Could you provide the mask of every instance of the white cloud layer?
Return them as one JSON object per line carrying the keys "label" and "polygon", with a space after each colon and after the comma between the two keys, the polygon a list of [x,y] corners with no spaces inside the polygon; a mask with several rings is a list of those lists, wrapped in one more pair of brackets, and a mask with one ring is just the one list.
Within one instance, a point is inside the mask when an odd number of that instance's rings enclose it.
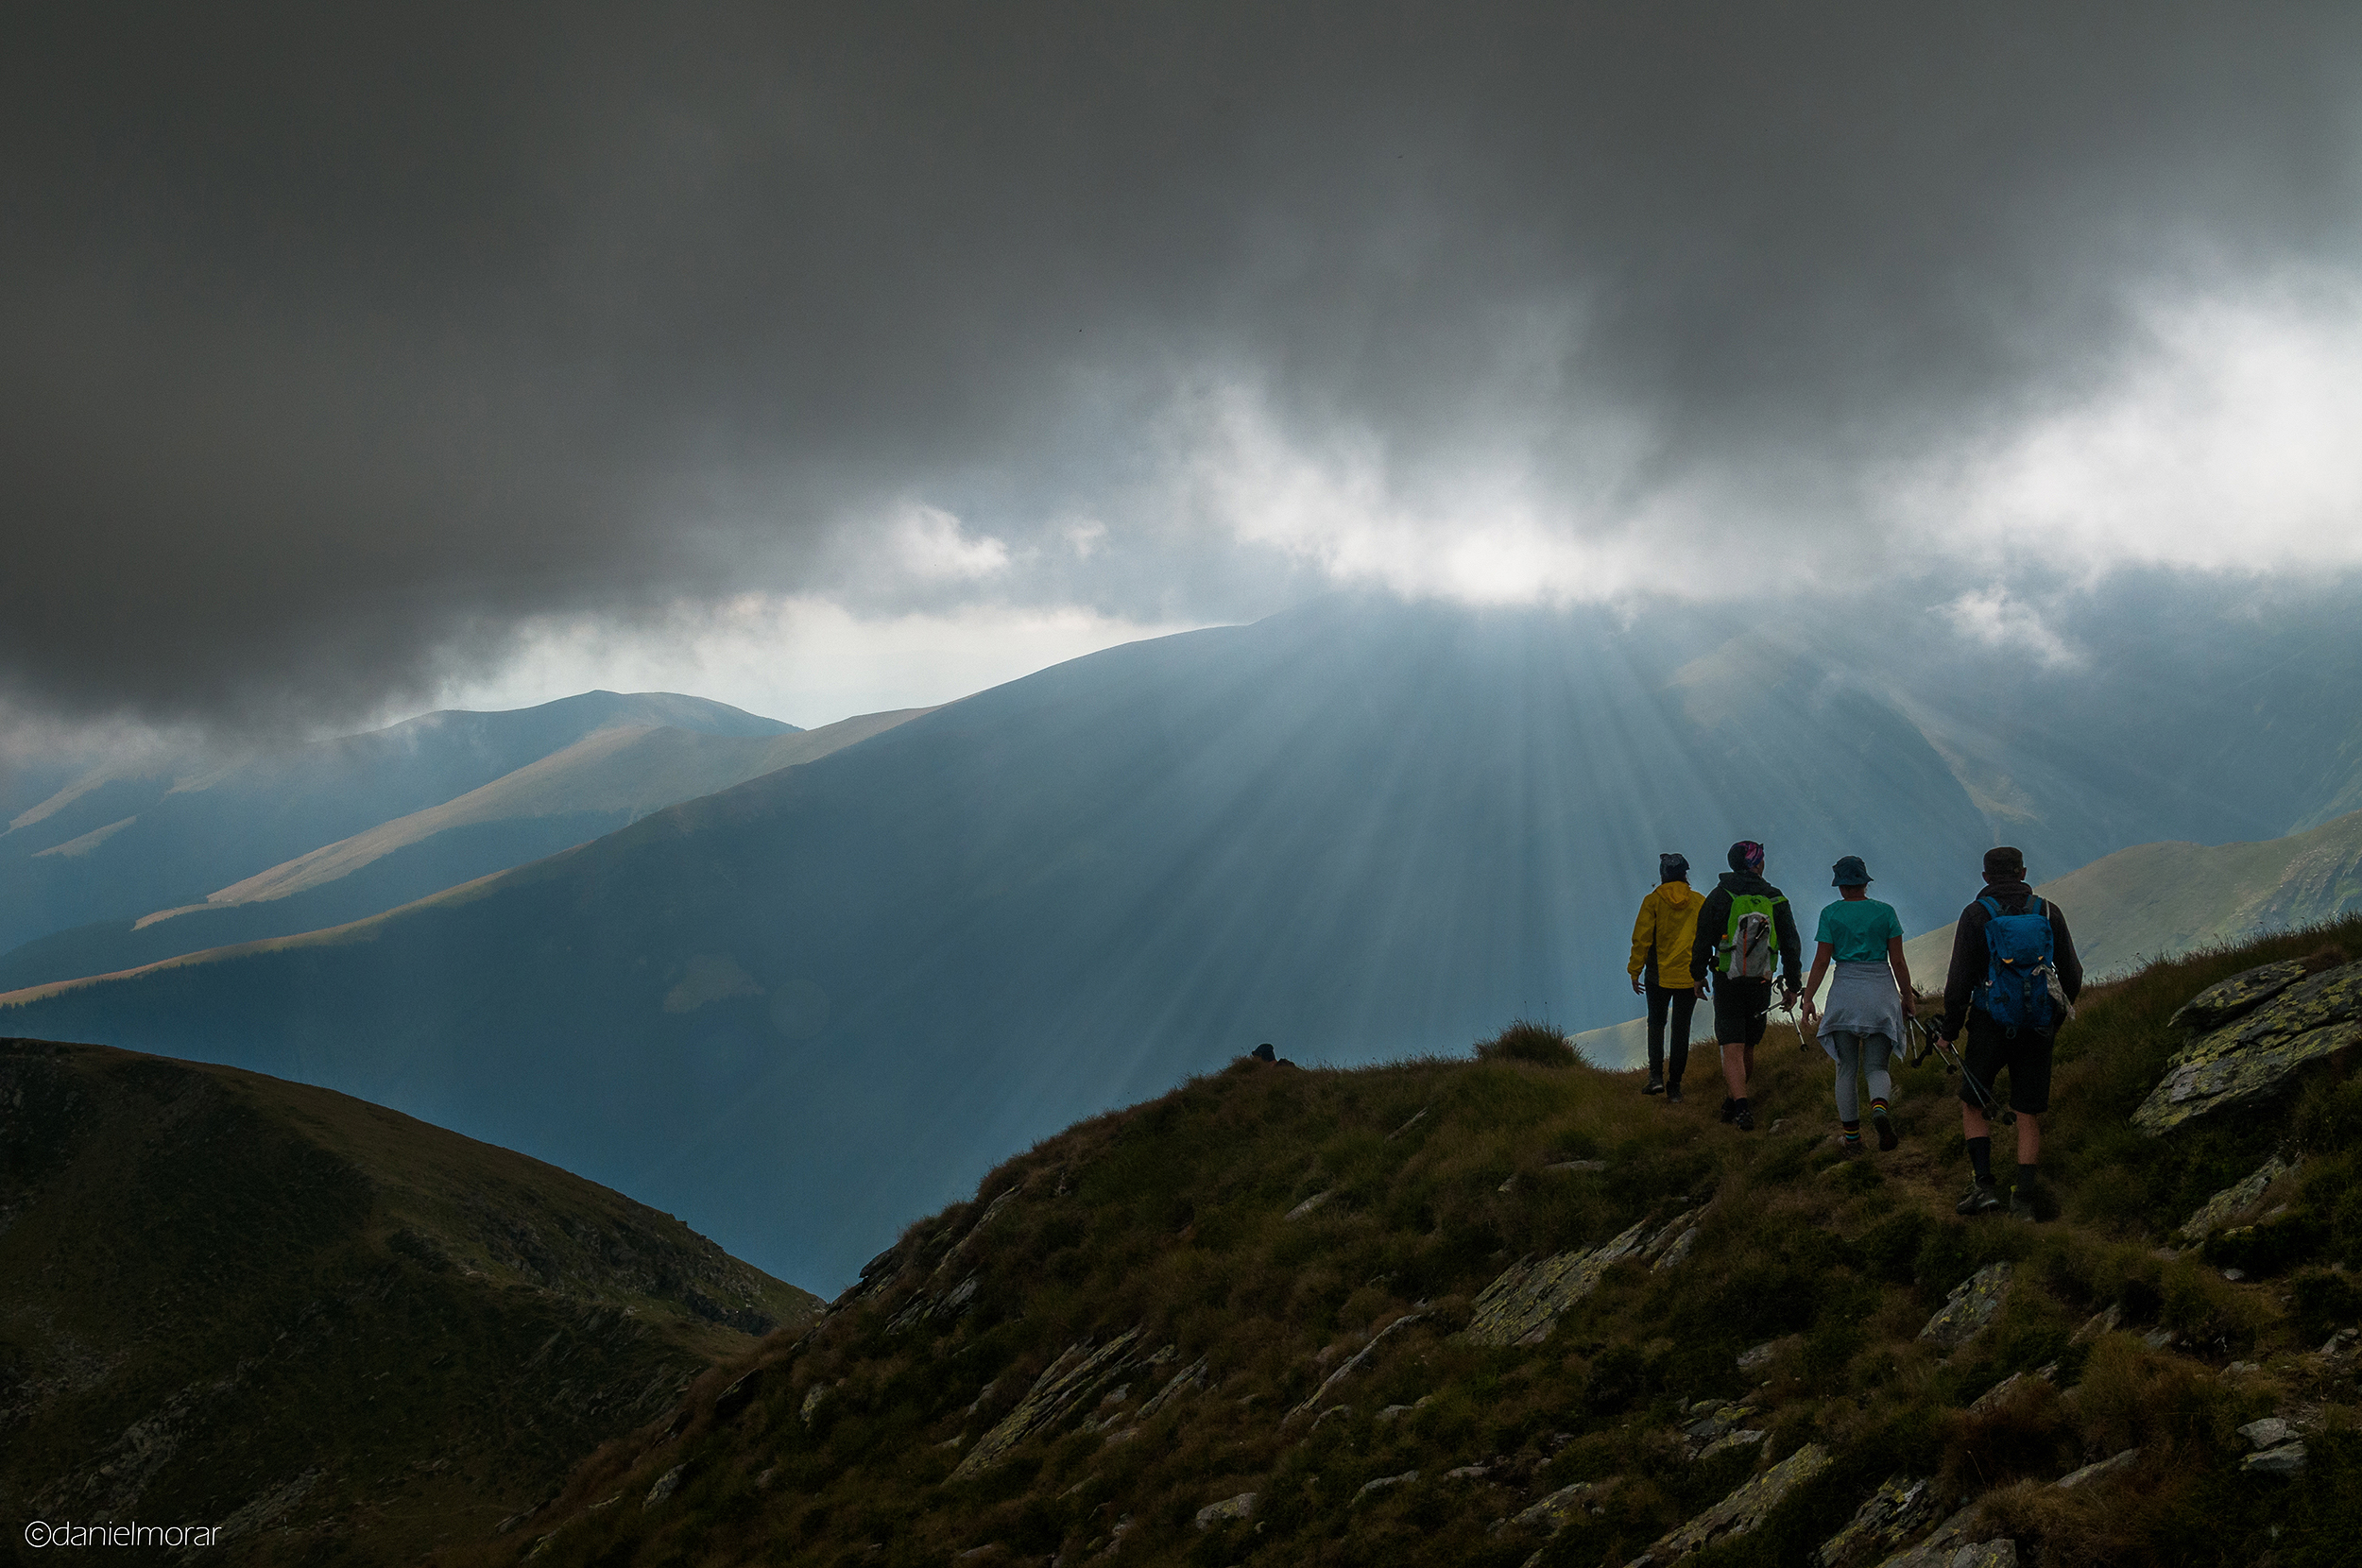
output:
{"label": "white cloud layer", "polygon": [[859,713],[939,705],[1105,647],[1189,629],[1190,624],[1135,622],[1071,606],[1037,609],[980,605],[945,613],[863,617],[822,599],[750,594],[711,608],[687,607],[659,624],[621,627],[594,620],[543,622],[528,629],[516,655],[493,675],[454,682],[429,707],[497,709],[527,706],[590,690],[678,691],[706,697],[810,728]]}
{"label": "white cloud layer", "polygon": [[2092,575],[2128,565],[2253,574],[2344,570],[2362,565],[2362,286],[2342,280],[2235,299],[2211,298],[2155,305],[2148,313],[2153,349],[2096,395],[2035,419],[1944,473],[1925,477],[1902,503],[1931,548],[1972,558],[2031,556]]}
{"label": "white cloud layer", "polygon": [[[1945,431],[1849,475],[1791,485],[1775,453],[1726,470],[1652,475],[1655,448],[1641,419],[1594,413],[1580,430],[1530,430],[1415,472],[1366,429],[1295,436],[1252,386],[1236,385],[1187,401],[1172,428],[1175,501],[1250,550],[1269,550],[1333,583],[1477,604],[1562,604],[1666,595],[1694,599],[1966,573],[2058,588],[2128,567],[2251,574],[2305,574],[2362,568],[2362,284],[2341,278],[2146,303],[2144,349],[2051,405],[2000,414],[1977,431]],[[1993,625],[2000,598],[1960,606],[1964,626]]]}

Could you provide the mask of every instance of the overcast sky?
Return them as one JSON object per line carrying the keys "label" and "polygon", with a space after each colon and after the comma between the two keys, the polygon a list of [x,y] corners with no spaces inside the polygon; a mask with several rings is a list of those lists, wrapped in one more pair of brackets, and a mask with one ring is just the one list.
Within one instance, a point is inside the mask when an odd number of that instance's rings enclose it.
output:
{"label": "overcast sky", "polygon": [[0,704],[19,721],[317,726],[457,700],[507,705],[593,686],[692,689],[803,723],[957,694],[1108,641],[1267,613],[1340,585],[1494,603],[1900,588],[1966,622],[2037,619],[2123,566],[2320,581],[2362,567],[2362,8],[2269,5],[1226,6],[454,8],[55,6],[13,16],[0,68]]}

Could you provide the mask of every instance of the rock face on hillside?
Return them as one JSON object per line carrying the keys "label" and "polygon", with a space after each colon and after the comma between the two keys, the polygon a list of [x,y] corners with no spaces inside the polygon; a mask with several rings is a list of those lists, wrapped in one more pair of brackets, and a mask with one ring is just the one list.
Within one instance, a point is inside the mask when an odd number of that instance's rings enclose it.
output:
{"label": "rock face on hillside", "polygon": [[1522,1261],[1504,1272],[1477,1297],[1466,1334],[1470,1343],[1490,1346],[1540,1343],[1566,1311],[1596,1290],[1610,1266],[1628,1257],[1678,1262],[1674,1250],[1693,1233],[1692,1215],[1688,1211],[1661,1225],[1641,1220],[1596,1249],[1565,1252],[1539,1261]]}
{"label": "rock face on hillside", "polygon": [[2302,964],[2276,963],[2237,975],[2196,997],[2176,1015],[2202,1027],[2218,1019],[2209,1032],[2173,1055],[2164,1078],[2132,1116],[2134,1125],[2158,1135],[2210,1112],[2256,1100],[2277,1092],[2302,1065],[2362,1042],[2362,963],[2353,963],[2302,980]]}
{"label": "rock face on hillside", "polygon": [[325,1090],[103,1048],[0,1040],[0,1512],[16,1519],[177,1519],[220,1523],[231,1560],[260,1561],[332,1553],[340,1562],[412,1561],[457,1529],[471,1533],[544,1497],[584,1450],[663,1413],[715,1359],[752,1348],[754,1334],[810,1314],[817,1303],[729,1256],[676,1221],[557,1169]]}
{"label": "rock face on hillside", "polygon": [[1830,1456],[1821,1445],[1809,1443],[1739,1487],[1720,1502],[1663,1538],[1630,1564],[1628,1568],[1664,1568],[1720,1541],[1754,1530],[1793,1490],[1814,1478],[1831,1463]]}

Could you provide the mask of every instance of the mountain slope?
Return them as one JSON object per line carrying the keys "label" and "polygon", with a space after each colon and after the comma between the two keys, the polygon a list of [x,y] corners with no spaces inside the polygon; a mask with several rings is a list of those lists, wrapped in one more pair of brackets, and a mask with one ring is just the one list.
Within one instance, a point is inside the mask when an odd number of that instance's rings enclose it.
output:
{"label": "mountain slope", "polygon": [[116,971],[204,949],[345,924],[601,836],[659,808],[832,753],[928,710],[911,709],[853,718],[810,731],[751,736],[710,735],[663,726],[614,724],[466,793],[256,873],[194,904],[60,932],[0,956],[0,990]]}
{"label": "mountain slope", "polygon": [[[2040,863],[2073,865],[2162,830],[2235,836],[2304,809],[2289,760],[2318,761],[2274,704],[2362,707],[2362,680],[2344,688],[2348,645],[2209,646],[2184,624],[2181,641],[2125,650],[2138,678],[2175,681],[2191,742],[2158,737],[2155,709],[2104,710],[2109,685],[1946,647],[1908,702],[1870,682],[1920,674],[1721,617],[1624,623],[1608,615],[1479,615],[1343,604],[1097,654],[938,710],[839,753],[653,815],[583,847],[353,927],[11,998],[10,1028],[209,1056],[334,1084],[551,1159],[660,1202],[775,1271],[833,1285],[902,1221],[1046,1132],[1268,1039],[1300,1060],[1369,1061],[1479,1037],[1519,1011],[1582,1024],[1622,1016],[1628,923],[1662,847],[1686,847],[1703,869],[1733,837],[1760,837],[1808,923],[1832,860],[1862,852],[1911,924],[1957,910],[1958,883],[1995,836],[2000,782],[1946,758],[1926,732],[1989,734],[2042,818],[2005,821]],[[1786,636],[1794,653],[1744,687],[1697,674],[1698,650],[1762,648]],[[2258,703],[2247,658],[2279,660],[2321,684]],[[1972,724],[1939,700],[1965,695],[1992,710]]]}
{"label": "mountain slope", "polygon": [[94,771],[15,815],[0,837],[0,951],[60,929],[198,902],[229,883],[397,817],[441,804],[611,726],[660,725],[714,736],[754,737],[790,733],[794,727],[705,700],[665,693],[626,694],[596,691],[509,713],[436,712],[376,731],[229,760],[190,755]]}
{"label": "mountain slope", "polygon": [[671,1218],[543,1164],[319,1088],[94,1047],[9,1040],[0,1048],[0,1501],[11,1520],[171,1520],[222,1524],[239,1560],[403,1561],[458,1531],[474,1535],[542,1496],[581,1451],[659,1412],[703,1368],[813,1310],[814,1299],[738,1261]]}
{"label": "mountain slope", "polygon": [[[556,1502],[510,1536],[445,1553],[446,1568],[731,1562],[1238,1564],[1503,1568],[1635,1563],[1852,1568],[2029,1562],[2141,1568],[2261,1561],[2307,1568],[2348,1562],[2362,1518],[2361,1291],[2335,1268],[2362,1262],[2362,1082],[2324,1060],[2267,1103],[2150,1139],[2126,1122],[2186,1036],[2172,1019],[2192,997],[2236,971],[2310,953],[2319,932],[2156,967],[2093,1001],[2061,1038],[2044,1223],[1953,1215],[1966,1167],[1954,1083],[1932,1065],[1901,1072],[1898,1150],[1847,1158],[1834,1145],[1828,1064],[1776,1027],[1762,1048],[1764,1129],[1748,1134],[1717,1122],[1711,1101],[1642,1102],[1634,1078],[1498,1058],[1310,1072],[1248,1061],[1063,1132],[992,1170],[968,1201],[914,1224],[809,1331],[780,1334],[663,1419],[587,1461]],[[2327,934],[2362,949],[2362,919]]]}

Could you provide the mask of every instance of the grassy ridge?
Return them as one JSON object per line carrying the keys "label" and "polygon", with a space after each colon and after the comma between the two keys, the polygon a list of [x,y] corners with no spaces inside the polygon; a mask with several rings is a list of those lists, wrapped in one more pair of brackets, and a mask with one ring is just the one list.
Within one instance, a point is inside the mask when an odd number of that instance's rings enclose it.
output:
{"label": "grassy ridge", "polygon": [[[1836,1459],[1752,1534],[1710,1548],[1696,1563],[1804,1563],[1886,1476],[1932,1477],[1947,1507],[1971,1498],[2046,1564],[2251,1562],[2275,1525],[2280,1566],[2339,1561],[2362,1518],[2362,1451],[2352,1367],[2302,1353],[2362,1310],[2329,1264],[2362,1264],[2362,1086],[2322,1063],[2291,1101],[2151,1141],[2124,1122],[2176,1044],[2165,1021],[2195,991],[2236,970],[2337,943],[2362,953],[2362,921],[2160,964],[2092,999],[2063,1036],[2045,1164],[2062,1212],[2046,1225],[1953,1217],[1966,1166],[1951,1082],[1932,1065],[1901,1075],[1898,1151],[1848,1162],[1836,1150],[1827,1061],[1776,1027],[1759,1051],[1758,1133],[1720,1126],[1708,1051],[1681,1107],[1641,1099],[1635,1078],[1506,1056],[1326,1072],[1243,1062],[1140,1106],[1083,1123],[1001,1167],[966,1203],[913,1227],[823,1322],[706,1379],[674,1416],[598,1454],[528,1526],[448,1562],[590,1563],[1064,1561],[1312,1564],[1622,1563],[1765,1465],[1815,1441]],[[1691,1208],[1703,1214],[1694,1252],[1664,1270],[1627,1259],[1539,1345],[1492,1351],[1457,1336],[1478,1293],[1515,1260],[1584,1246]],[[2207,1253],[2162,1248],[2193,1208],[2295,1138],[2310,1149],[2278,1242],[2234,1285]],[[977,1474],[954,1474],[965,1456],[1069,1349],[1134,1331],[1172,1358],[1123,1375]],[[1999,1320],[1949,1356],[1917,1336],[1952,1287],[2002,1259],[2017,1270]],[[2297,1485],[2240,1471],[2239,1423],[2273,1411],[2310,1412],[2311,1470]],[[1694,1460],[1678,1430],[1701,1400],[1745,1400],[1763,1442]],[[1562,1532],[1499,1522],[1575,1481],[1602,1485]],[[2048,1485],[2070,1469],[2139,1447],[2129,1472],[2069,1492]],[[1317,1419],[1291,1413],[1373,1342]],[[1199,1509],[1251,1491],[1252,1516],[1198,1527]],[[1203,1379],[1143,1415],[1152,1393],[1203,1357]],[[1968,1407],[2011,1373],[2056,1367],[1977,1410]]]}
{"label": "grassy ridge", "polygon": [[411,1561],[442,1540],[475,1537],[548,1492],[592,1444],[662,1412],[707,1365],[749,1351],[759,1331],[811,1316],[813,1299],[740,1263],[667,1217],[548,1166],[316,1087],[95,1047],[0,1040],[0,1511],[15,1521],[170,1521],[221,1525],[234,1560]]}

